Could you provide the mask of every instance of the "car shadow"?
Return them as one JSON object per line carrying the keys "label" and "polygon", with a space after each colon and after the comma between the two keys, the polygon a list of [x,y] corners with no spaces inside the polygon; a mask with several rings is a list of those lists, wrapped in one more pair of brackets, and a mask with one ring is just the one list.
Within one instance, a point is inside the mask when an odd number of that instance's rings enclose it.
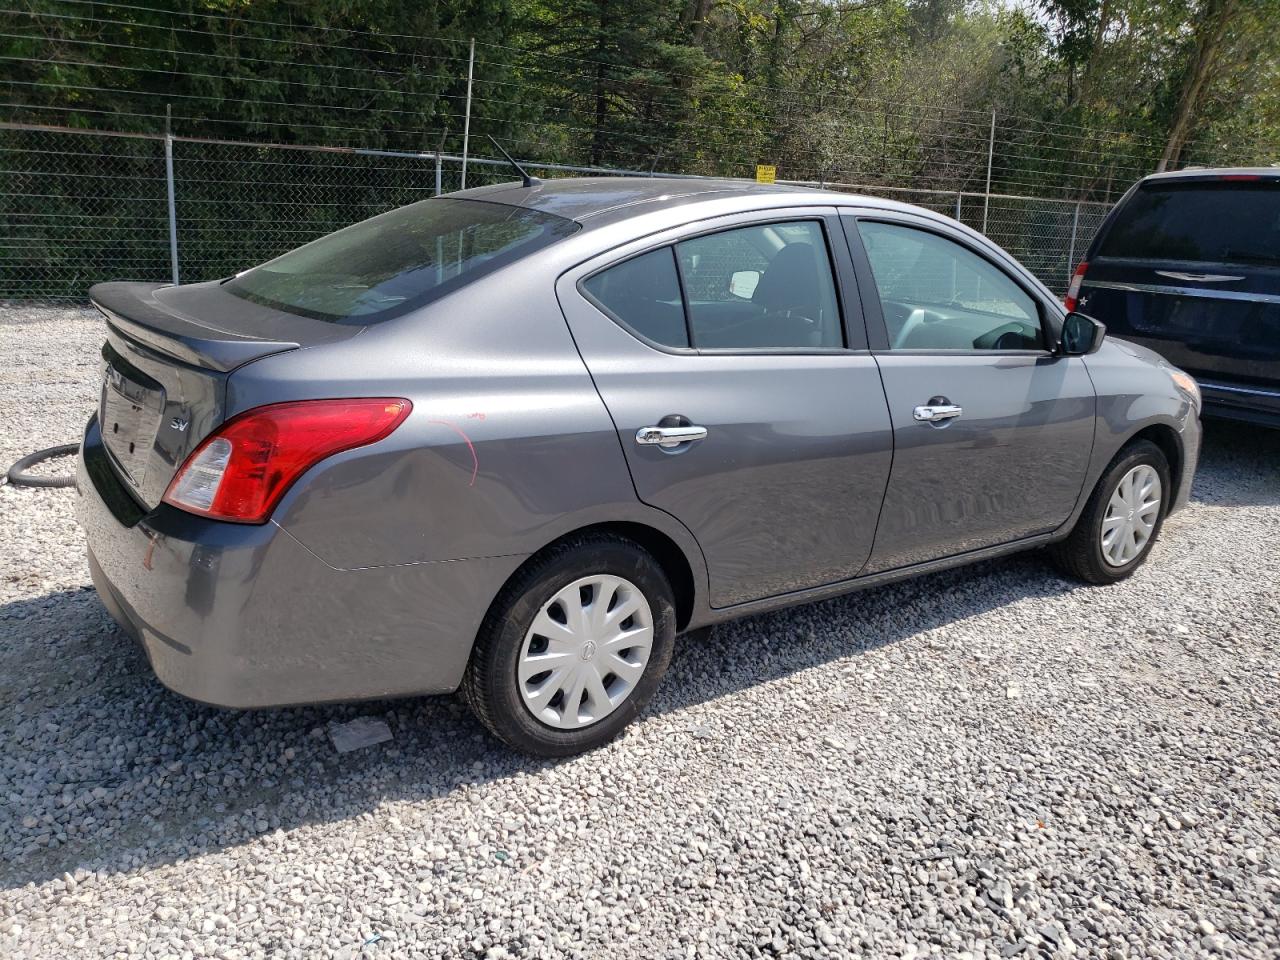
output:
{"label": "car shadow", "polygon": [[[553,764],[520,756],[493,740],[453,696],[238,712],[205,706],[171,693],[156,680],[138,646],[112,622],[91,587],[15,601],[0,606],[0,701],[8,705],[0,721],[0,842],[8,856],[0,858],[0,889],[55,878],[78,867],[116,872],[164,864],[240,845],[266,829],[289,828],[356,817],[386,802],[436,798],[464,786],[538,770]],[[1076,589],[1053,573],[1041,556],[1030,553],[808,605],[803,619],[783,610],[720,626],[707,639],[678,642],[670,671],[643,716],[667,714],[838,659],[850,658],[1001,605]],[[328,724],[368,715],[386,719],[394,733],[394,742],[338,755],[325,733]],[[817,631],[804,626],[824,620],[846,622],[857,629]]]}

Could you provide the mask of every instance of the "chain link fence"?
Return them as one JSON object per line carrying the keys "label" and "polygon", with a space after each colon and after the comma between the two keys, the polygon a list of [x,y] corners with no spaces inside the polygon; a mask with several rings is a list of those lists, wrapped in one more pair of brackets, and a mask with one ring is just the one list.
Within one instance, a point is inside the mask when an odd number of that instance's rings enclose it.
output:
{"label": "chain link fence", "polygon": [[[0,300],[82,300],[91,284],[107,279],[196,282],[228,276],[346,225],[402,205],[462,187],[463,159],[457,155],[262,144],[146,134],[121,134],[17,124],[0,125]],[[830,188],[890,197],[944,213],[984,232],[1034,271],[1050,288],[1060,292],[1109,208],[1106,204],[1005,195],[824,184]],[[465,166],[467,187],[513,179],[506,163],[471,157]],[[635,175],[635,171],[526,162],[539,175]],[[167,170],[166,151],[171,149],[172,173]]]}
{"label": "chain link fence", "polygon": [[8,127],[0,130],[0,299],[83,298],[89,284],[116,276],[167,279],[170,265],[167,218],[167,200],[163,144],[151,139],[93,134],[52,134],[36,129]]}
{"label": "chain link fence", "polygon": [[1053,291],[1064,292],[1074,269],[1111,208],[1109,203],[1074,201],[995,193],[956,192],[859,185],[825,184],[829,188],[887,198],[920,206],[951,217],[991,238],[1040,278]]}

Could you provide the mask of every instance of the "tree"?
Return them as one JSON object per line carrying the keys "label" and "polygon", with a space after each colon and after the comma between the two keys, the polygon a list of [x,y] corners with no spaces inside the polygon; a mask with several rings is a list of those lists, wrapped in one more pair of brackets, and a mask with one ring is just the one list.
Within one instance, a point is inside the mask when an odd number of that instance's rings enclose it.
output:
{"label": "tree", "polygon": [[635,165],[655,160],[663,151],[664,143],[688,113],[688,104],[681,96],[709,62],[681,27],[682,17],[689,16],[683,0],[564,0],[560,3],[537,0],[525,13],[522,31],[534,53],[556,58],[556,69],[540,68],[542,82],[565,122],[589,133],[586,160],[591,164]]}
{"label": "tree", "polygon": [[1196,114],[1217,69],[1230,23],[1239,8],[1239,0],[1204,0],[1194,22],[1194,48],[1185,69],[1166,145],[1156,168],[1161,172],[1179,157],[1185,144]]}

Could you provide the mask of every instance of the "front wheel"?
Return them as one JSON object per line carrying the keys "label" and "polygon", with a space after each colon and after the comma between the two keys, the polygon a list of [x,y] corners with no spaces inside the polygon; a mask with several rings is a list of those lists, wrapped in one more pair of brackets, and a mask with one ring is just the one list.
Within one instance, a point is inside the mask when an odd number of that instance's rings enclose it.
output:
{"label": "front wheel", "polygon": [[1100,479],[1069,537],[1051,548],[1051,556],[1065,574],[1096,584],[1114,583],[1127,577],[1144,561],[1158,537],[1172,492],[1168,460],[1161,449],[1150,441],[1140,440],[1128,445],[1120,451]]}
{"label": "front wheel", "polygon": [[653,693],[669,664],[676,632],[673,589],[658,562],[638,544],[617,536],[593,535],[560,544],[532,562],[503,589],[481,628],[461,691],[480,720],[497,736],[520,751],[543,757],[562,757],[592,749],[612,739],[634,718]]}

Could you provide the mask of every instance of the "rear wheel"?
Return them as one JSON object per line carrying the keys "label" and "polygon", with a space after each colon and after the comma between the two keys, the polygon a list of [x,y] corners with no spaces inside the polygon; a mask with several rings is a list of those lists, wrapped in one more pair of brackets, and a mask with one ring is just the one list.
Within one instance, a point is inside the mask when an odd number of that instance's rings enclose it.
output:
{"label": "rear wheel", "polygon": [[481,628],[461,690],[479,719],[499,738],[524,752],[543,757],[560,757],[592,749],[615,737],[648,701],[669,664],[675,633],[675,611],[672,588],[658,562],[634,541],[598,534],[557,545],[523,569],[498,597]]}
{"label": "rear wheel", "polygon": [[1103,584],[1116,582],[1129,576],[1145,559],[1158,537],[1172,491],[1168,461],[1160,447],[1141,439],[1123,448],[1101,477],[1070,536],[1050,549],[1053,559],[1064,573],[1090,583]]}

